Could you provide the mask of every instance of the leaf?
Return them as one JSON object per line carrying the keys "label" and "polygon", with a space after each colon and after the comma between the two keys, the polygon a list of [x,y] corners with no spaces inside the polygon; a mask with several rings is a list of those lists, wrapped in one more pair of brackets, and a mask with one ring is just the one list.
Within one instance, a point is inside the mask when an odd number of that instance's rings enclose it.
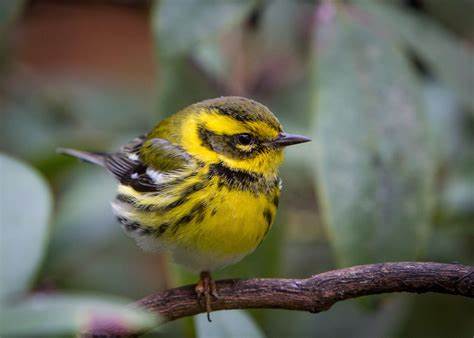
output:
{"label": "leaf", "polygon": [[464,36],[472,42],[474,39],[474,23],[470,15],[465,14],[474,12],[474,1],[470,0],[444,1],[446,0],[424,0],[422,4],[426,7],[426,11],[458,34]]}
{"label": "leaf", "polygon": [[474,95],[471,94],[474,87],[474,51],[470,46],[445,30],[427,17],[422,15],[415,15],[392,6],[387,6],[374,1],[360,1],[356,3],[373,16],[378,22],[378,27],[385,30],[388,29],[417,53],[432,67],[436,75],[437,75],[450,86],[463,102],[471,108],[474,108]]}
{"label": "leaf", "polygon": [[44,179],[32,168],[27,165],[7,156],[0,154],[1,184],[0,204],[1,208],[0,219],[0,264],[0,301],[5,301],[28,290],[43,256],[48,238],[48,227],[52,204],[52,197],[48,186]]}
{"label": "leaf", "polygon": [[186,57],[182,56],[169,60],[161,59],[160,74],[158,84],[158,95],[157,110],[162,114],[166,116],[170,115],[189,105],[201,100],[216,96],[216,92],[205,77],[196,70]]}
{"label": "leaf", "polygon": [[250,12],[255,5],[257,1],[243,1],[235,0],[227,1],[209,0],[205,1],[193,0],[186,1],[162,0],[156,7],[153,22],[153,28],[157,39],[160,52],[164,57],[170,57],[185,54],[200,43],[207,40],[215,38],[224,31],[241,22]]}
{"label": "leaf", "polygon": [[62,185],[66,188],[58,204],[58,210],[50,246],[52,251],[56,253],[56,257],[49,257],[52,261],[63,260],[70,254],[74,257],[83,252],[82,248],[87,247],[89,252],[102,247],[116,234],[122,234],[121,229],[114,216],[109,202],[114,198],[116,190],[116,183],[106,171],[101,168],[78,162],[78,170],[72,171],[68,178],[68,183]]}
{"label": "leaf", "polygon": [[81,331],[97,330],[109,326],[120,328],[133,332],[152,328],[158,324],[157,316],[146,311],[128,306],[129,301],[120,300],[113,298],[99,298],[90,296],[57,294],[55,295],[37,295],[9,308],[0,311],[0,334],[5,335],[36,335],[69,334]]}
{"label": "leaf", "polygon": [[[190,0],[185,2],[181,1],[165,0],[158,3],[153,12],[153,28],[157,49],[157,56],[159,67],[158,95],[158,111],[166,115],[171,114],[195,102],[222,94],[217,92],[213,85],[215,80],[209,78],[209,74],[203,74],[202,69],[198,71],[196,59],[206,64],[206,71],[218,72],[225,68],[224,61],[216,45],[216,41],[219,36],[242,22],[256,4],[256,0],[248,1],[242,1],[234,0],[225,2],[213,0],[204,1]],[[203,51],[203,46],[212,47]]]}
{"label": "leaf", "polygon": [[[464,215],[467,218],[470,225],[466,227],[466,233],[474,234],[474,227],[472,227],[472,216],[474,215],[474,175],[472,173],[452,175],[445,182],[445,188],[440,197],[442,201],[443,208],[451,215],[456,215],[460,217]],[[469,221],[470,217],[471,221]]]}
{"label": "leaf", "polygon": [[7,28],[12,22],[20,13],[24,5],[25,1],[23,0],[17,0],[13,1],[0,1],[0,36],[2,36]]}
{"label": "leaf", "polygon": [[425,83],[423,87],[423,94],[425,107],[438,161],[444,164],[454,165],[456,163],[448,163],[452,160],[455,159],[463,145],[458,127],[462,125],[462,112],[459,106],[459,102],[455,99],[455,95],[444,86],[438,83],[430,81]]}
{"label": "leaf", "polygon": [[8,46],[10,42],[8,38],[8,31],[12,24],[20,14],[24,6],[25,0],[16,0],[14,1],[0,1],[0,71],[4,70],[3,68],[7,62],[9,54]]}
{"label": "leaf", "polygon": [[248,338],[255,338],[266,337],[263,333],[256,325],[251,317],[241,310],[225,310],[227,311],[213,312],[212,315],[212,323],[208,323],[205,313],[194,317],[197,335],[198,338],[218,338],[222,337],[231,338],[239,338],[243,337]]}
{"label": "leaf", "polygon": [[329,1],[318,7],[315,66],[313,73],[317,96],[313,102],[313,111],[317,111],[317,115],[314,138],[317,149],[316,166],[318,179],[317,183],[323,214],[341,266],[345,266],[378,261],[405,260],[415,260],[427,235],[433,167],[425,114],[420,106],[421,98],[420,89],[404,56],[393,42],[361,21],[350,7],[336,6]]}

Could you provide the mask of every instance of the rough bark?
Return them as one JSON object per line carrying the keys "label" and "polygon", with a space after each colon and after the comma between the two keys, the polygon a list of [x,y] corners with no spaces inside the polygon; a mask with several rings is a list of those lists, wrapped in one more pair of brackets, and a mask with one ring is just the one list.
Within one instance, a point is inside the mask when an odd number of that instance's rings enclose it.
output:
{"label": "rough bark", "polygon": [[[335,303],[344,300],[369,295],[398,292],[421,293],[433,292],[474,298],[474,267],[457,264],[447,264],[427,262],[396,262],[356,266],[322,273],[305,279],[261,279],[235,280],[222,280],[216,282],[219,298],[212,301],[212,310],[260,308],[281,309],[307,311],[315,313],[328,310]],[[164,321],[168,321],[205,312],[205,308],[197,301],[194,284],[167,290],[146,297],[138,301],[134,305],[148,310],[160,315]]]}

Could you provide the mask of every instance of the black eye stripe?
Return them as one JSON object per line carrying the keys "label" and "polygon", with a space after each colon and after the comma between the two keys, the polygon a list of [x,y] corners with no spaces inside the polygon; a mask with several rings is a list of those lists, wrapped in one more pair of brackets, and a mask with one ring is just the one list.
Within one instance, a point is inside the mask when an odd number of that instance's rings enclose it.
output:
{"label": "black eye stripe", "polygon": [[242,149],[237,145],[243,145],[237,141],[237,136],[242,134],[229,135],[217,134],[207,129],[203,126],[199,126],[199,138],[201,139],[202,145],[220,154],[222,154],[230,158],[241,159],[252,158],[265,151],[268,149],[259,143],[258,139],[249,134],[251,138],[251,142],[252,146],[251,149]]}

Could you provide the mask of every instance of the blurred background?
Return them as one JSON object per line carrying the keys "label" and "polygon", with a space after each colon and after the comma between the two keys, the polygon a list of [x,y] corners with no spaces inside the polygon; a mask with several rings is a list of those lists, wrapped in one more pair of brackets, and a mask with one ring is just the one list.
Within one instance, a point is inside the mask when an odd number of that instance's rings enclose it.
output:
{"label": "blurred background", "polygon": [[[55,154],[56,146],[108,151],[150,129],[161,119],[198,100],[225,95],[241,95],[263,102],[277,115],[287,131],[311,136],[312,144],[288,149],[281,175],[285,184],[276,223],[261,248],[238,264],[216,273],[217,278],[283,277],[300,278],[335,268],[374,262],[416,260],[474,264],[474,89],[473,26],[474,0],[354,0],[350,1],[282,0],[217,1],[33,0],[0,2],[0,50],[1,242],[2,336],[72,336],[75,330],[91,324],[91,311],[98,302],[107,318],[117,315],[133,327],[155,326],[154,319],[142,313],[123,312],[123,304],[163,289],[195,281],[197,276],[187,274],[165,257],[142,252],[126,237],[113,217],[109,203],[116,189],[115,181],[101,169]],[[201,316],[170,322],[147,334],[151,337],[399,337],[473,337],[474,302],[465,298],[433,294],[421,295],[396,294],[339,303],[325,313],[314,314],[276,310],[227,311],[214,314],[210,325]]]}

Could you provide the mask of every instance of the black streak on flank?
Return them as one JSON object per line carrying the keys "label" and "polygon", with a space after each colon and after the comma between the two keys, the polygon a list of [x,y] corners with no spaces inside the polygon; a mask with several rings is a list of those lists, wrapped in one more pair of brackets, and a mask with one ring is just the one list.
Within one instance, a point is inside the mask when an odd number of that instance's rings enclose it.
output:
{"label": "black streak on flank", "polygon": [[141,226],[140,229],[140,234],[143,235],[149,235],[153,233],[154,231],[154,229],[150,227]]}
{"label": "black streak on flank", "polygon": [[264,233],[261,237],[256,239],[256,242],[259,242],[258,246],[260,246],[267,234],[270,229],[271,225],[273,221],[273,215],[270,209],[266,208],[262,214],[264,219],[266,223],[266,228]]}
{"label": "black streak on flank", "polygon": [[191,209],[190,213],[199,213],[203,211],[204,211],[205,206],[205,202],[201,201],[199,202]]}
{"label": "black streak on flank", "polygon": [[196,216],[192,214],[188,214],[178,219],[178,221],[174,224],[173,229],[173,234],[175,234],[180,226],[188,223],[192,221],[192,219]]}
{"label": "black streak on flank", "polygon": [[268,226],[269,227],[272,223],[273,219],[273,215],[271,211],[268,208],[264,210],[263,215],[264,218]]}
{"label": "black streak on flank", "polygon": [[276,194],[273,199],[272,202],[276,208],[277,206],[278,208],[279,200],[279,196],[280,195]]}
{"label": "black streak on flank", "polygon": [[196,223],[199,224],[203,222],[205,217],[205,213],[203,212],[204,213],[200,213],[197,219]]}
{"label": "black streak on flank", "polygon": [[131,232],[137,232],[141,235],[149,235],[155,231],[152,227],[145,226],[137,222],[133,221],[130,220],[124,217],[118,216],[117,219],[124,227],[126,231]]}
{"label": "black streak on flank", "polygon": [[135,198],[134,197],[123,194],[119,194],[116,196],[116,200],[120,201],[120,202],[128,204],[134,208],[141,211],[150,211],[154,210],[155,206],[150,204],[148,205],[142,205],[138,204],[141,203]]}
{"label": "black streak on flank", "polygon": [[201,182],[198,182],[184,189],[180,198],[173,202],[163,208],[163,211],[169,211],[175,208],[184,204],[189,198],[192,194],[198,191],[203,189],[205,186],[205,184]]}
{"label": "black streak on flank", "polygon": [[267,226],[263,235],[260,240],[259,246],[260,245],[270,229],[271,225],[273,221],[273,215],[271,211],[267,208],[266,208],[263,213],[263,216],[267,224]]}
{"label": "black streak on flank", "polygon": [[119,194],[116,196],[116,200],[127,204],[134,205],[138,203],[137,199],[134,198],[134,197],[123,194]]}
{"label": "black streak on flank", "polygon": [[169,211],[179,206],[180,206],[186,202],[188,198],[187,196],[182,196],[182,197],[164,207],[163,210],[165,212]]}
{"label": "black streak on flank", "polygon": [[205,184],[201,182],[196,182],[198,183],[193,184],[183,190],[182,195],[183,196],[188,196],[195,192],[196,192],[203,189],[205,186]]}
{"label": "black streak on flank", "polygon": [[173,233],[177,233],[176,232],[180,226],[190,223],[191,221],[197,217],[199,218],[197,219],[203,221],[204,217],[205,207],[206,203],[203,201],[201,201],[192,207],[188,214],[185,215],[177,220],[173,227]]}
{"label": "black streak on flank", "polygon": [[160,225],[156,231],[155,234],[158,238],[160,236],[169,228],[170,224],[168,223],[164,223]]}

